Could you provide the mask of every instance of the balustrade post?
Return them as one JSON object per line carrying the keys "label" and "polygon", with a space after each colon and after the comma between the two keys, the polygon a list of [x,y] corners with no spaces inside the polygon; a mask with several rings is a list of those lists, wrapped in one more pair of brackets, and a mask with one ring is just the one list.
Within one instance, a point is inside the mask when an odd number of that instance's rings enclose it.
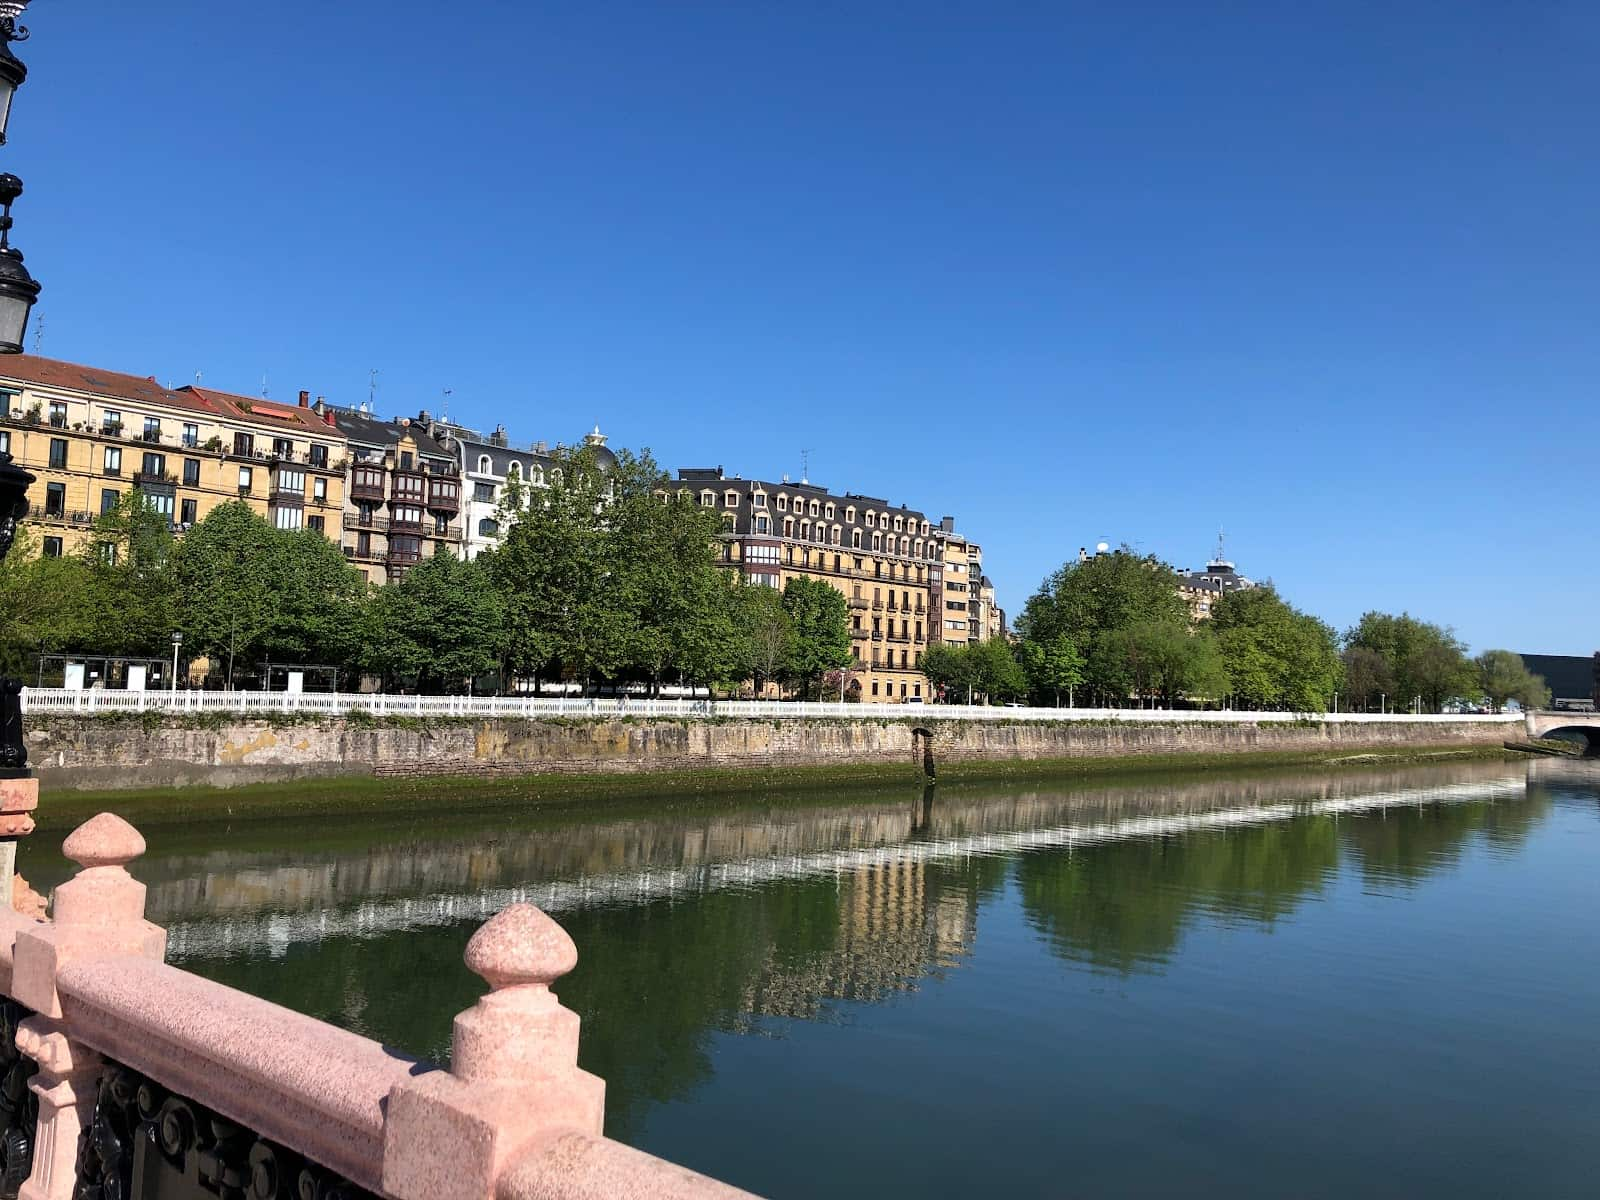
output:
{"label": "balustrade post", "polygon": [[12,995],[38,1014],[22,1022],[17,1035],[17,1048],[40,1063],[40,1071],[29,1084],[39,1100],[39,1115],[32,1171],[19,1193],[19,1200],[72,1200],[81,1135],[91,1121],[102,1060],[93,1050],[69,1036],[59,1020],[63,1017],[56,985],[57,973],[70,963],[117,956],[164,957],[166,934],[143,918],[146,888],[126,871],[126,865],[145,851],[144,839],[130,824],[113,814],[103,813],[76,829],[63,844],[63,854],[80,865],[79,873],[56,889],[53,921],[18,931],[15,943]]}
{"label": "balustrade post", "polygon": [[488,983],[492,991],[454,1019],[451,1069],[429,1072],[397,1084],[389,1094],[384,1139],[383,1191],[396,1200],[492,1200],[499,1178],[520,1151],[538,1137],[565,1131],[599,1136],[603,1120],[604,1081],[577,1068],[579,1017],[559,1004],[549,985],[576,966],[577,948],[563,929],[535,906],[518,903],[501,912],[474,935],[466,949],[465,964]]}

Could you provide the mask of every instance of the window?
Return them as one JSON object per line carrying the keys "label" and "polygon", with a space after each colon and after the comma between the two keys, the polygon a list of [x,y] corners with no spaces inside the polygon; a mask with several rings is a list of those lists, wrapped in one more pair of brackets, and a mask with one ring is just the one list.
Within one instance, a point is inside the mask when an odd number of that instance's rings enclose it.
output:
{"label": "window", "polygon": [[233,438],[234,454],[240,456],[253,456],[253,435],[246,433],[236,433]]}
{"label": "window", "polygon": [[756,517],[755,526],[755,532],[765,534],[770,532],[770,524],[769,519],[766,515],[762,514]]}
{"label": "window", "polygon": [[169,491],[141,492],[146,506],[152,511],[165,516],[170,523],[173,519],[174,509],[174,495]]}
{"label": "window", "polygon": [[11,438],[9,430],[0,430],[0,452],[10,453],[11,449]]}
{"label": "window", "polygon": [[876,515],[874,511],[868,510],[865,515],[865,523],[868,528],[874,528],[876,524]]}
{"label": "window", "polygon": [[830,502],[826,504],[824,514],[825,519],[832,521],[835,515],[835,505]]}
{"label": "window", "polygon": [[152,442],[159,441],[161,428],[160,418],[146,417],[144,421],[143,437],[145,441]]}
{"label": "window", "polygon": [[871,689],[871,693],[874,697],[879,695],[879,685],[878,681],[874,680]]}
{"label": "window", "polygon": [[539,464],[534,464],[531,468],[528,474],[529,481],[532,486],[543,487],[546,483],[544,470]]}
{"label": "window", "polygon": [[754,585],[769,587],[775,590],[780,587],[779,574],[767,572],[753,572],[747,575],[748,582]]}
{"label": "window", "polygon": [[488,474],[492,473],[491,464],[491,458],[487,455],[479,455],[477,472],[483,474]]}
{"label": "window", "polygon": [[316,477],[313,481],[313,499],[319,502],[325,502],[327,498],[327,480],[322,477]]}
{"label": "window", "polygon": [[443,514],[435,514],[434,521],[434,535],[440,537],[445,537],[449,535],[449,519],[447,515]]}
{"label": "window", "polygon": [[273,488],[275,492],[297,496],[303,499],[305,491],[305,474],[304,470],[279,468],[276,473]]}
{"label": "window", "polygon": [[183,424],[182,441],[183,446],[189,448],[197,448],[199,444],[199,432],[197,424],[187,423]]}
{"label": "window", "polygon": [[786,494],[780,493],[777,498],[777,507],[780,512],[784,512],[788,511],[788,498]]}
{"label": "window", "polygon": [[240,495],[248,495],[252,492],[253,476],[253,469],[249,467],[240,467],[238,474],[238,491]]}
{"label": "window", "polygon": [[303,528],[303,510],[294,506],[274,506],[273,511],[275,527],[282,530],[299,530]]}
{"label": "window", "polygon": [[409,471],[414,469],[414,452],[407,450],[403,450],[400,454],[400,469]]}
{"label": "window", "polygon": [[122,452],[121,447],[104,447],[103,458],[103,469],[105,474],[109,476],[118,476],[121,472]]}
{"label": "window", "polygon": [[324,444],[312,444],[309,453],[309,460],[312,466],[325,469],[328,465],[328,447]]}
{"label": "window", "polygon": [[293,444],[292,440],[284,438],[273,438],[273,444],[272,453],[280,457],[287,458],[291,458],[293,454]]}
{"label": "window", "polygon": [[120,494],[116,489],[101,489],[100,513],[103,515],[112,512],[117,506]]}
{"label": "window", "polygon": [[60,536],[48,536],[43,539],[43,557],[62,557],[63,549],[63,542]]}
{"label": "window", "polygon": [[403,505],[394,507],[392,521],[393,525],[407,525],[419,527],[423,524],[423,509],[418,506]]}
{"label": "window", "polygon": [[473,501],[483,503],[493,503],[495,499],[495,486],[489,483],[479,482],[474,484]]}
{"label": "window", "polygon": [[165,473],[165,456],[159,453],[147,452],[142,455],[142,473],[151,476],[163,477]]}
{"label": "window", "polygon": [[763,508],[767,507],[767,497],[765,493],[761,492],[755,492],[752,498],[753,506],[757,508]]}
{"label": "window", "polygon": [[703,491],[700,495],[700,505],[704,507],[712,507],[715,503],[715,495],[710,491]]}
{"label": "window", "polygon": [[862,534],[860,529],[853,529],[851,532],[851,548],[860,550],[862,542]]}
{"label": "window", "polygon": [[820,507],[819,503],[815,500],[812,500],[809,505],[809,515],[815,517],[819,515]]}
{"label": "window", "polygon": [[356,548],[356,555],[359,557],[371,557],[371,533],[363,531],[357,533]]}
{"label": "window", "polygon": [[766,545],[752,544],[745,548],[744,559],[748,562],[777,564],[778,560],[778,547],[773,545]]}
{"label": "window", "polygon": [[183,464],[183,482],[185,486],[198,486],[200,482],[200,460],[191,458],[185,458]]}
{"label": "window", "polygon": [[311,530],[319,534],[325,534],[325,517],[319,515],[308,518],[307,525]]}
{"label": "window", "polygon": [[738,507],[738,493],[731,490],[724,493],[724,507],[731,509]]}
{"label": "window", "polygon": [[499,532],[498,522],[491,518],[484,518],[479,521],[478,528],[478,533],[480,537],[497,537]]}
{"label": "window", "polygon": [[564,477],[562,469],[558,467],[552,469],[550,473],[550,484],[553,486],[561,486]]}
{"label": "window", "polygon": [[52,437],[49,448],[49,466],[54,469],[63,469],[67,467],[68,443],[66,439]]}
{"label": "window", "polygon": [[46,517],[63,518],[65,509],[65,485],[61,483],[47,483],[45,513]]}
{"label": "window", "polygon": [[185,499],[180,502],[180,523],[186,526],[190,526],[196,523],[197,517],[197,501],[193,499]]}
{"label": "window", "polygon": [[64,428],[67,423],[67,406],[64,402],[52,401],[49,406],[49,422],[53,427]]}

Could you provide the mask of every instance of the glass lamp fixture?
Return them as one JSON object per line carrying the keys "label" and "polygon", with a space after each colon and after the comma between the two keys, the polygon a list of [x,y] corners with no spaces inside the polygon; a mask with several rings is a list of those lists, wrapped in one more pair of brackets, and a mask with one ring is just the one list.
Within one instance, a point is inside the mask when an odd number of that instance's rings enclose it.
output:
{"label": "glass lamp fixture", "polygon": [[17,354],[23,351],[28,320],[33,305],[41,290],[41,285],[31,277],[24,264],[22,253],[9,245],[9,235],[13,222],[10,212],[12,204],[22,191],[22,181],[12,174],[0,174],[0,354]]}
{"label": "glass lamp fixture", "polygon": [[0,145],[5,143],[9,116],[16,91],[27,78],[27,67],[10,51],[10,43],[26,41],[29,35],[27,28],[18,25],[17,21],[27,4],[27,0],[0,0]]}

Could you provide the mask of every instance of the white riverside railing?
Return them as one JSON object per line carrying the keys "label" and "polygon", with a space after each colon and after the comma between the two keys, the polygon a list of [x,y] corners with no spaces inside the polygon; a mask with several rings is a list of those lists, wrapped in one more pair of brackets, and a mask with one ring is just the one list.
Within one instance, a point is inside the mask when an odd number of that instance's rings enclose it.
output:
{"label": "white riverside railing", "polygon": [[421,695],[220,691],[132,691],[93,689],[24,688],[22,700],[25,714],[164,713],[311,714],[457,718],[586,718],[613,717],[908,720],[917,721],[1014,721],[1037,722],[1111,721],[1133,723],[1287,723],[1308,721],[1357,724],[1454,723],[1515,724],[1525,720],[1523,714],[1376,714],[1110,708],[1047,708],[955,705],[835,703],[728,700],[506,696],[425,696]]}

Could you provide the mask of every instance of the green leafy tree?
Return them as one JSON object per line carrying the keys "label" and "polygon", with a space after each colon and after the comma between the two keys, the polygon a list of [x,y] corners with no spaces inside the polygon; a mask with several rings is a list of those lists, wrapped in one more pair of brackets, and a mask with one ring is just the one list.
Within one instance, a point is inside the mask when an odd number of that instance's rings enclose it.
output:
{"label": "green leafy tree", "polygon": [[1359,709],[1364,712],[1386,705],[1386,699],[1396,695],[1396,684],[1388,659],[1380,652],[1361,646],[1350,646],[1342,655],[1344,670],[1344,692],[1348,708],[1352,711]]}
{"label": "green leafy tree", "polygon": [[476,678],[494,672],[500,663],[506,637],[504,598],[491,583],[484,567],[476,561],[460,559],[442,547],[407,573],[401,580],[374,591],[365,609],[363,664],[388,680],[412,677],[421,691],[470,691]]}
{"label": "green leafy tree", "polygon": [[348,564],[339,548],[313,530],[277,530],[242,501],[219,504],[175,545],[169,558],[176,596],[177,627],[184,631],[186,648],[220,663],[230,683],[238,669],[258,662],[346,664],[357,657],[360,624],[358,605],[365,589],[359,574]]}
{"label": "green leafy tree", "polygon": [[783,592],[783,604],[792,624],[793,638],[783,674],[808,697],[827,671],[846,667],[852,662],[848,603],[842,592],[823,580],[798,576],[788,579]]}
{"label": "green leafy tree", "polygon": [[1028,678],[1010,644],[1002,638],[992,638],[982,642],[970,643],[966,648],[968,656],[974,661],[979,687],[992,703],[1004,703],[1026,695],[1028,691]]}
{"label": "green leafy tree", "polygon": [[1086,681],[1086,660],[1071,637],[1064,633],[1059,633],[1045,641],[1024,641],[1019,644],[1018,654],[1033,694],[1038,698],[1051,697],[1059,708],[1063,692],[1070,707],[1073,703],[1075,690]]}
{"label": "green leafy tree", "polygon": [[1368,612],[1346,636],[1347,647],[1373,651],[1382,657],[1392,678],[1402,708],[1412,697],[1420,697],[1424,710],[1437,712],[1451,698],[1473,693],[1477,687],[1476,672],[1466,656],[1466,649],[1449,628],[1424,622],[1410,616]]}
{"label": "green leafy tree", "polygon": [[922,671],[936,691],[952,703],[970,703],[974,691],[979,685],[980,664],[969,652],[969,647],[936,642],[923,654]]}
{"label": "green leafy tree", "polygon": [[792,656],[795,635],[793,622],[785,604],[784,597],[777,589],[761,585],[739,582],[732,588],[729,598],[732,630],[727,646],[725,678],[731,682],[753,680],[757,697],[762,695],[767,684],[779,680]]}
{"label": "green leafy tree", "polygon": [[1480,690],[1496,711],[1501,711],[1508,701],[1514,700],[1525,709],[1543,708],[1550,702],[1550,690],[1543,679],[1529,671],[1520,655],[1507,650],[1489,650],[1479,655],[1473,662]]}
{"label": "green leafy tree", "polygon": [[1209,627],[1215,638],[1236,700],[1245,707],[1286,709],[1303,712],[1324,712],[1342,683],[1343,667],[1334,630],[1325,623],[1290,606],[1270,587],[1224,593],[1213,605]]}
{"label": "green leafy tree", "polygon": [[1166,620],[1142,623],[1104,633],[1096,641],[1096,651],[1090,667],[1104,682],[1103,686],[1118,696],[1132,695],[1142,701],[1162,701],[1170,703],[1181,698],[1219,700],[1228,690],[1228,677],[1215,643],[1211,637],[1196,634],[1183,624]]}

